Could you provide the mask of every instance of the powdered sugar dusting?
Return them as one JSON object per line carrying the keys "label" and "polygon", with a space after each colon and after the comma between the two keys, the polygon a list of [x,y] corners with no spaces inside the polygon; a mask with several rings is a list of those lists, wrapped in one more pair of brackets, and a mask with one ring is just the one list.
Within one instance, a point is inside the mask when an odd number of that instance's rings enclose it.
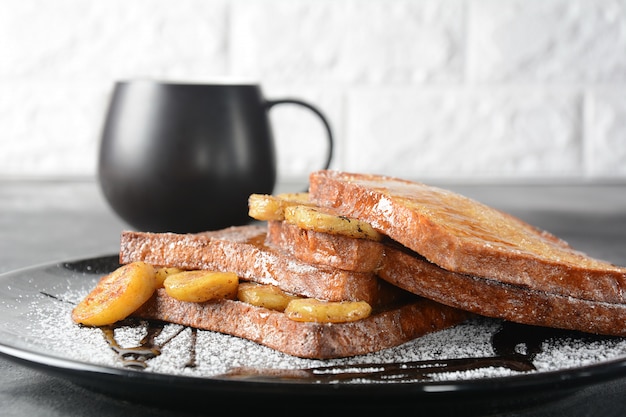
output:
{"label": "powdered sugar dusting", "polygon": [[[501,327],[501,321],[479,318],[446,330],[429,334],[398,347],[356,357],[323,361],[297,358],[237,337],[170,324],[166,325],[153,341],[160,346],[160,353],[146,362],[144,372],[201,377],[213,377],[228,373],[237,368],[296,370],[332,366],[342,366],[370,364],[374,369],[379,364],[398,364],[425,361],[441,361],[458,358],[483,358],[496,356],[492,341],[494,335]],[[27,342],[52,355],[80,362],[119,368],[128,366],[111,347],[101,329],[79,326],[72,322],[70,317],[72,306],[86,295],[87,290],[68,289],[51,296],[39,293],[29,299],[28,317]],[[484,366],[474,369],[426,374],[426,379],[433,381],[452,381],[499,377],[562,370],[599,363],[626,356],[626,340],[621,338],[580,338],[558,337],[544,341],[540,352],[531,360],[536,370],[518,371],[503,367]],[[130,348],[141,344],[141,339],[146,337],[146,329],[140,324],[119,327],[115,331],[115,340],[121,347]],[[350,383],[372,383],[367,377],[348,381]],[[525,346],[517,346],[518,353],[525,354]],[[396,382],[411,382],[410,378]]]}

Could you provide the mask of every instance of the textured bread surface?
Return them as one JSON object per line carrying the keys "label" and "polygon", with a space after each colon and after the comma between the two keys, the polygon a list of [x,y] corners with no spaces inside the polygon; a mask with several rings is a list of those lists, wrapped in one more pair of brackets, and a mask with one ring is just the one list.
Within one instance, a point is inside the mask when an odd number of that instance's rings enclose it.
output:
{"label": "textured bread surface", "polygon": [[309,194],[312,201],[319,205],[336,209],[341,214],[369,222],[374,228],[421,255],[431,262],[447,270],[526,288],[530,290],[594,301],[620,303],[626,301],[626,269],[588,256],[570,247],[566,242],[515,217],[453,192],[419,183],[390,177],[325,170],[311,173]]}
{"label": "textured bread surface", "polygon": [[285,291],[298,295],[332,301],[361,300],[376,305],[389,296],[388,285],[380,280],[375,274],[367,272],[362,273],[315,265],[300,261],[288,254],[265,244],[267,229],[265,225],[232,226],[222,230],[191,234],[156,233],[125,231],[121,236],[120,263],[124,264],[136,261],[142,261],[158,266],[176,267],[184,269],[194,269],[215,270],[236,273],[241,279],[266,284],[276,285]]}
{"label": "textured bread surface", "polygon": [[381,264],[384,252],[384,245],[380,242],[364,239],[356,239],[341,235],[306,230],[284,221],[268,221],[267,240],[268,244],[275,246],[289,253],[303,262],[329,266],[341,269],[359,272],[374,272]]}
{"label": "textured bread surface", "polygon": [[420,336],[455,325],[470,317],[469,313],[452,308],[424,299],[377,312],[365,319],[353,322],[329,324],[306,322],[298,322],[291,320],[283,313],[233,300],[220,300],[202,303],[182,302],[169,297],[163,289],[159,289],[154,296],[139,309],[134,315],[141,318],[159,320],[232,335],[247,339],[291,355],[307,358],[327,359],[360,355],[396,346]]}
{"label": "textured bread surface", "polygon": [[518,323],[541,326],[574,330],[590,333],[619,336],[626,336],[626,304],[600,302],[547,293],[483,278],[478,278],[445,270],[419,257],[401,250],[389,248],[386,252],[385,261],[379,272],[380,276],[391,283],[423,297],[457,308],[485,316],[503,319]]}

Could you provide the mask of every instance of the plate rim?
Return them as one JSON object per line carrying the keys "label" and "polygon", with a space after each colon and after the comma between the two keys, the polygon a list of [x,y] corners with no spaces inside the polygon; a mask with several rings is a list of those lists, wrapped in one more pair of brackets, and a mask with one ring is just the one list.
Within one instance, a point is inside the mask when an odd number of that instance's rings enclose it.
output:
{"label": "plate rim", "polygon": [[[252,392],[258,390],[274,392],[297,391],[301,394],[320,395],[335,395],[366,394],[380,397],[409,395],[413,398],[426,399],[443,395],[480,395],[496,391],[505,394],[519,394],[520,389],[529,392],[537,392],[547,387],[556,388],[565,393],[582,389],[601,382],[609,382],[626,377],[626,354],[605,361],[572,368],[485,378],[439,381],[422,381],[391,383],[342,383],[338,384],[314,383],[310,381],[284,381],[273,378],[265,380],[261,378],[249,379],[233,378],[221,375],[211,376],[198,376],[163,373],[121,368],[77,360],[37,351],[8,343],[0,338],[0,356],[24,366],[51,374],[65,376],[75,379],[96,376],[125,379],[134,383],[167,384],[173,381],[191,387],[195,387],[197,391],[228,391],[232,388],[238,391]],[[10,278],[34,270],[41,270],[73,263],[101,261],[105,259],[113,260],[118,254],[109,253],[94,256],[49,262],[44,262],[0,273],[0,283]],[[0,329],[0,336],[7,333]]]}

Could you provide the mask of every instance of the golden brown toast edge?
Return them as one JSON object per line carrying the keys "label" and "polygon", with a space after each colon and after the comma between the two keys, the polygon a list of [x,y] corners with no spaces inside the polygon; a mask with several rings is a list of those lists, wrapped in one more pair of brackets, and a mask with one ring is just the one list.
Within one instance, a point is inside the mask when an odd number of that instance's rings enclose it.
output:
{"label": "golden brown toast edge", "polygon": [[374,272],[380,266],[384,253],[384,245],[380,242],[364,239],[357,239],[337,234],[332,234],[303,229],[285,221],[268,221],[267,243],[289,253],[296,258],[304,262],[357,272]]}
{"label": "golden brown toast edge", "polygon": [[[304,262],[336,268],[359,272],[377,273],[378,268],[382,265],[385,250],[384,243],[363,239],[357,239],[339,234],[332,234],[302,229],[296,225],[283,221],[268,221],[267,241],[268,245],[273,246]],[[374,305],[386,305],[393,302],[409,299],[415,295],[406,291],[379,278],[378,292]]]}

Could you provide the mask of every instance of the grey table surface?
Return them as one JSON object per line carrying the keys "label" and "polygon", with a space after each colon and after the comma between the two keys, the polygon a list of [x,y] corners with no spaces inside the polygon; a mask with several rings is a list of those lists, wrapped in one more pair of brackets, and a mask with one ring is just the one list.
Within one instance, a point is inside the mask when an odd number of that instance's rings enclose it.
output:
{"label": "grey table surface", "polygon": [[[129,227],[110,210],[94,181],[5,181],[0,182],[0,273],[35,265],[112,254],[118,251],[120,231]],[[594,256],[622,265],[626,264],[626,184],[516,184],[510,185],[444,184],[444,186],[509,212],[568,241],[571,245]],[[115,398],[88,390],[69,381],[15,363],[2,356],[0,360],[0,416],[110,416],[125,415],[144,416],[197,415],[191,412],[177,412],[171,409],[162,409]],[[512,416],[622,416],[626,414],[626,382],[620,379],[601,383],[583,389],[573,395],[537,408],[506,414]],[[281,410],[277,407],[274,414],[293,414],[294,410]],[[246,407],[238,408],[240,412],[229,410],[228,414],[243,415]],[[218,415],[215,409],[207,408],[207,414]]]}

